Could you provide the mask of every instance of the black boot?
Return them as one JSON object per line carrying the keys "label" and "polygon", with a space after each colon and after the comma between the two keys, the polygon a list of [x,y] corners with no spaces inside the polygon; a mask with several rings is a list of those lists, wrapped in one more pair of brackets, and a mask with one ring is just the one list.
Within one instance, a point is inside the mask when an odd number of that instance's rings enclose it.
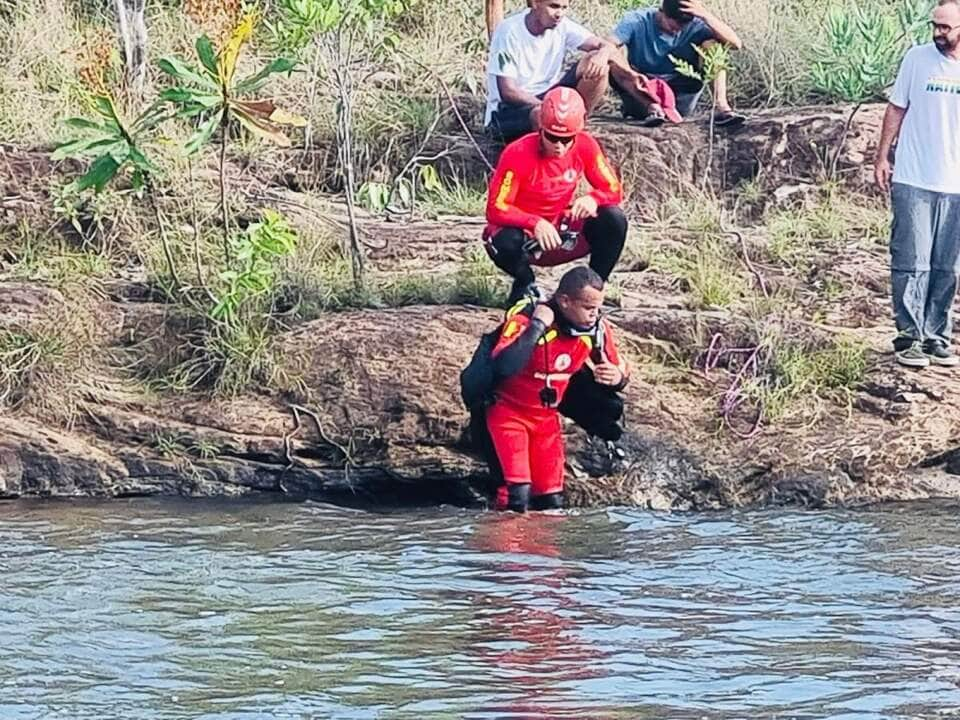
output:
{"label": "black boot", "polygon": [[535,496],[530,499],[530,509],[537,511],[557,509],[562,509],[564,506],[564,496],[563,491],[559,492],[544,494]]}
{"label": "black boot", "polygon": [[530,503],[530,487],[529,483],[507,483],[508,494],[506,510],[522,513],[524,513],[528,510]]}

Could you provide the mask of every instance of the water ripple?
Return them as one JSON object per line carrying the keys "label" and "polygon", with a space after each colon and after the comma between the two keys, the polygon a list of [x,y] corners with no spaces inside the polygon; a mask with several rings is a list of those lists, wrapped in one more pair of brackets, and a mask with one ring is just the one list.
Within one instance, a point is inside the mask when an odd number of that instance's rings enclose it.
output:
{"label": "water ripple", "polygon": [[658,718],[829,717],[843,719],[945,717],[960,715],[960,537],[954,508],[936,505],[895,507],[867,512],[735,512],[707,515],[671,515],[626,510],[519,517],[450,510],[375,514],[320,505],[136,500],[101,504],[20,502],[0,505],[0,717],[77,719],[418,718]]}

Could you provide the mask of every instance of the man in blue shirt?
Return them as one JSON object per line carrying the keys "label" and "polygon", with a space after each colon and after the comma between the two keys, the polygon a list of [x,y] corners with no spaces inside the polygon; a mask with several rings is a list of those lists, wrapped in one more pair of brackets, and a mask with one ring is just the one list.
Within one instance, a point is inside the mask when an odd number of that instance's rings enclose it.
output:
{"label": "man in blue shirt", "polygon": [[[700,0],[663,0],[660,8],[644,8],[628,12],[614,29],[611,41],[619,47],[626,47],[626,63],[621,54],[611,62],[611,85],[623,99],[623,116],[643,119],[648,126],[663,123],[663,109],[644,91],[646,76],[663,79],[675,92],[677,109],[683,117],[692,113],[703,90],[702,81],[679,74],[670,56],[683,60],[699,69],[702,60],[694,47],[705,49],[718,42],[735,49],[742,49],[742,41],[730,26],[707,9]],[[715,78],[713,89],[716,104],[715,123],[719,126],[734,126],[743,123],[744,117],[732,111],[727,96],[727,79],[724,71]]]}

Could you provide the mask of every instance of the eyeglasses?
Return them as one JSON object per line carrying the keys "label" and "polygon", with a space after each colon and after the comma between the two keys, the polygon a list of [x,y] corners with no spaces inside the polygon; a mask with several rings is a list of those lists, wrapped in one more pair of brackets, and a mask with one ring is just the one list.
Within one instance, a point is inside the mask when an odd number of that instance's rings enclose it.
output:
{"label": "eyeglasses", "polygon": [[562,136],[556,135],[545,130],[542,130],[542,135],[545,140],[551,143],[566,145],[572,143],[575,138],[575,135],[567,136]]}
{"label": "eyeglasses", "polygon": [[932,30],[945,34],[951,32],[956,29],[960,27],[960,25],[955,26],[951,26],[934,22],[929,20],[928,25]]}

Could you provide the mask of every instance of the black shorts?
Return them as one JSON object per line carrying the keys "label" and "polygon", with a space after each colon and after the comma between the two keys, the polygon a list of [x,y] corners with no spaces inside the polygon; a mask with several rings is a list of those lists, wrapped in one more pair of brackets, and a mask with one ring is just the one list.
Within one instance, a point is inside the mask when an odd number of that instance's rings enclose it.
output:
{"label": "black shorts", "polygon": [[[530,122],[530,112],[534,105],[526,104],[505,103],[501,102],[496,110],[492,115],[490,122],[486,127],[487,131],[504,142],[509,142],[534,130]],[[573,63],[567,70],[558,82],[536,97],[542,100],[546,93],[557,87],[577,88],[577,63]]]}

